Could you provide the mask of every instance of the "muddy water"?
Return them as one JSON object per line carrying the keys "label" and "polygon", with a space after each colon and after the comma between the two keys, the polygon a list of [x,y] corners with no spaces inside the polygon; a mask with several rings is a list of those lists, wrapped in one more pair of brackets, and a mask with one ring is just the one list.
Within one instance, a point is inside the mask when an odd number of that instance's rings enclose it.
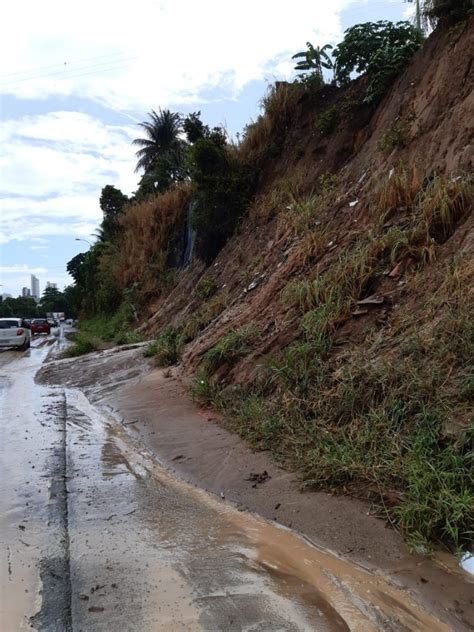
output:
{"label": "muddy water", "polygon": [[25,629],[103,631],[246,630],[266,632],[270,630],[364,631],[375,630],[449,630],[434,614],[423,609],[407,592],[391,584],[388,579],[311,544],[291,531],[237,509],[226,502],[172,476],[138,438],[134,438],[106,410],[95,407],[79,389],[35,385],[33,377],[47,354],[47,342],[25,354],[0,354],[0,385],[2,389],[1,460],[6,475],[2,490],[1,534],[2,542],[0,629],[6,632]]}

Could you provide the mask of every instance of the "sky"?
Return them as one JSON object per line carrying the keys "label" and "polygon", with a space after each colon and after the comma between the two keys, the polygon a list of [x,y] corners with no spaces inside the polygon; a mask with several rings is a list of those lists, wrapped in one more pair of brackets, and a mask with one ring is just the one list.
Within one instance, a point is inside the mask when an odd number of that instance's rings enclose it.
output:
{"label": "sky", "polygon": [[65,265],[75,254],[87,250],[101,219],[99,198],[102,187],[111,183],[129,195],[137,188],[136,159],[132,140],[142,134],[136,123],[146,120],[150,109],[167,108],[184,113],[200,110],[205,123],[224,126],[233,137],[258,116],[260,100],[273,80],[294,78],[292,54],[304,49],[308,40],[315,45],[336,44],[347,27],[365,21],[405,19],[410,8],[403,0],[269,0],[127,0],[82,0],[78,4],[55,0],[25,0],[3,6],[0,30],[0,119],[0,292],[18,296],[23,286],[30,286],[30,273],[39,277],[41,292],[48,281],[56,283],[60,289],[71,282]]}

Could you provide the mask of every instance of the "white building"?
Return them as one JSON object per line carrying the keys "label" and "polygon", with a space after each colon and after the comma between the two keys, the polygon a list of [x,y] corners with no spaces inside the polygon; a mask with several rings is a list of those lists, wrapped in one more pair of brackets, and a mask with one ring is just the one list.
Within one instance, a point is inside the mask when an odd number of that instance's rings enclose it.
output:
{"label": "white building", "polygon": [[48,281],[46,284],[46,288],[50,288],[57,289],[57,283],[53,283]]}
{"label": "white building", "polygon": [[39,280],[35,275],[31,274],[31,296],[34,298],[39,299],[40,297],[40,289]]}
{"label": "white building", "polygon": [[22,290],[22,297],[29,297],[31,296],[31,292],[29,288],[25,287],[23,287]]}

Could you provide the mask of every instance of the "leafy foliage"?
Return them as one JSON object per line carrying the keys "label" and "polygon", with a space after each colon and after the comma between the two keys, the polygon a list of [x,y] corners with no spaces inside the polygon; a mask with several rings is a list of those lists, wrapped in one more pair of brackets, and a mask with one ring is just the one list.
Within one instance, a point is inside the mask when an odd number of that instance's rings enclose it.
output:
{"label": "leafy foliage", "polygon": [[253,179],[250,167],[241,161],[232,153],[227,145],[224,133],[218,128],[205,137],[200,138],[193,147],[191,155],[191,174],[196,190],[195,203],[191,220],[193,226],[197,231],[196,254],[206,262],[212,261],[234,231],[240,218],[251,199],[253,188]]}
{"label": "leafy foliage", "polygon": [[333,55],[335,59],[336,78],[341,83],[347,82],[353,72],[366,73],[369,80],[366,98],[367,102],[374,102],[379,98],[420,46],[422,42],[422,36],[419,30],[406,21],[394,23],[387,21],[378,21],[359,24],[347,29],[343,40],[335,49]]}
{"label": "leafy foliage", "polygon": [[333,69],[333,64],[331,59],[326,51],[334,48],[328,44],[322,47],[314,47],[310,42],[306,42],[307,50],[299,52],[292,56],[292,59],[299,59],[295,67],[295,71],[301,73],[297,79],[301,82],[307,84],[320,86],[324,84],[323,69]]}

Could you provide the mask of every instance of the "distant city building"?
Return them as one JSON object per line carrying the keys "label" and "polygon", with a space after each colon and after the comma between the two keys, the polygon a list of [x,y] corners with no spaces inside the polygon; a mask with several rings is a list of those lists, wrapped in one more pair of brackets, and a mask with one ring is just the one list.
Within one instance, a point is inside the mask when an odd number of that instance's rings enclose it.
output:
{"label": "distant city building", "polygon": [[52,283],[48,281],[46,284],[46,288],[50,288],[57,289],[57,283]]}
{"label": "distant city building", "polygon": [[40,297],[40,289],[39,280],[35,275],[31,274],[31,296],[34,298],[39,299]]}
{"label": "distant city building", "polygon": [[1,295],[3,300],[7,299],[8,298],[12,298],[12,295],[9,293],[2,293],[2,295]]}
{"label": "distant city building", "polygon": [[23,287],[22,290],[22,297],[31,297],[31,292],[29,288],[25,287]]}

